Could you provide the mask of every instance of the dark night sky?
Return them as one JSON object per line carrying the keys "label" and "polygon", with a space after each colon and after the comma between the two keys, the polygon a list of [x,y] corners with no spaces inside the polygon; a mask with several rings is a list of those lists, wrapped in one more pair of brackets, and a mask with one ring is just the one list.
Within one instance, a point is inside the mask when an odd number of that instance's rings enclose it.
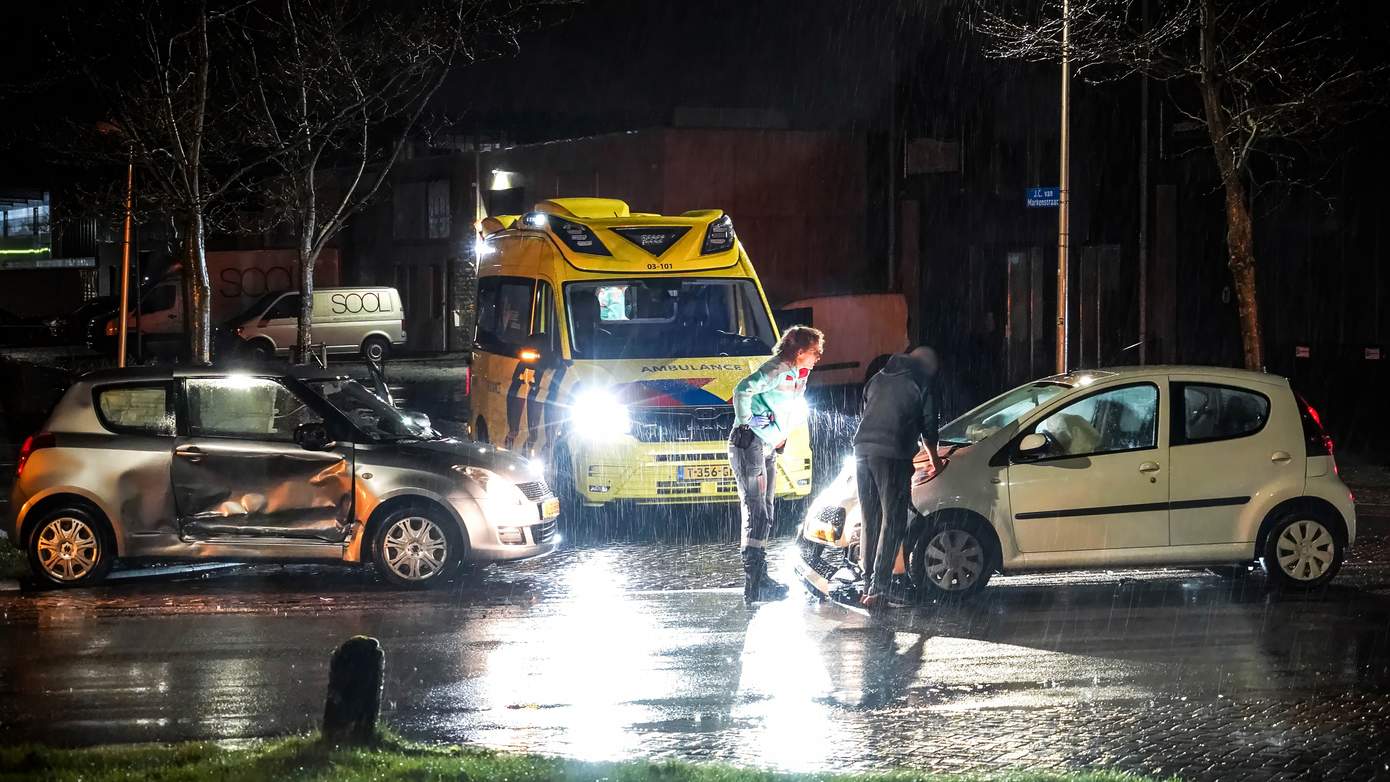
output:
{"label": "dark night sky", "polygon": [[[523,34],[518,51],[456,71],[438,97],[438,108],[460,119],[460,130],[528,141],[670,124],[678,109],[755,109],[794,128],[862,128],[882,124],[894,65],[890,40],[899,35],[907,8],[919,18],[937,0],[709,0],[697,3],[668,0],[592,0],[547,12],[543,26]],[[7,132],[0,137],[0,183],[41,182],[49,172],[49,156],[43,148],[56,122],[98,120],[101,110],[75,79],[25,91],[0,86],[0,115],[6,118]],[[35,84],[52,75],[53,33],[66,7],[62,0],[51,3],[6,3],[0,34],[7,56],[0,82],[9,85]]]}

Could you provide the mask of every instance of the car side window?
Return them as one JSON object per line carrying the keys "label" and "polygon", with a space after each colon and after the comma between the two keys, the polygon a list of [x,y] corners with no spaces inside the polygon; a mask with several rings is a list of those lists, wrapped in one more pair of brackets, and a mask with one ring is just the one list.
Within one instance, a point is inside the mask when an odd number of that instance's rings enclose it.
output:
{"label": "car side window", "polygon": [[531,334],[534,281],[526,278],[508,277],[487,277],[479,281],[477,308],[477,341],[480,347],[490,352],[507,354],[525,346]]}
{"label": "car side window", "polygon": [[1268,398],[1256,392],[1232,387],[1207,384],[1185,383],[1175,384],[1174,393],[1181,402],[1180,415],[1176,415],[1174,444],[1186,444],[1238,438],[1253,434],[1263,429],[1269,415],[1270,405]]}
{"label": "car side window", "polygon": [[1038,423],[1034,431],[1048,437],[1051,445],[1047,453],[1048,458],[1088,456],[1152,448],[1157,446],[1158,388],[1150,383],[1119,388],[1095,394],[1068,405]]}
{"label": "car side window", "polygon": [[296,428],[302,424],[322,422],[321,416],[281,384],[271,379],[237,377],[233,378],[200,378],[187,380],[185,386],[188,415],[188,433],[194,437],[222,437],[292,442]]}
{"label": "car side window", "polygon": [[127,385],[99,388],[96,393],[97,410],[103,426],[112,432],[163,436],[173,436],[175,428],[174,417],[169,403],[168,384],[151,385]]}

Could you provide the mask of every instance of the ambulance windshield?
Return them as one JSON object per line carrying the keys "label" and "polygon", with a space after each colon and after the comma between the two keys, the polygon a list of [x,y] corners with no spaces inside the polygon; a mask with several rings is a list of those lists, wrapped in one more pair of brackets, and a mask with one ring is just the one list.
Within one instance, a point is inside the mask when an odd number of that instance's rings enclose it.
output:
{"label": "ambulance windshield", "polygon": [[663,278],[572,283],[565,286],[572,352],[576,358],[599,359],[678,358],[769,355],[775,341],[773,329],[755,285],[749,280]]}

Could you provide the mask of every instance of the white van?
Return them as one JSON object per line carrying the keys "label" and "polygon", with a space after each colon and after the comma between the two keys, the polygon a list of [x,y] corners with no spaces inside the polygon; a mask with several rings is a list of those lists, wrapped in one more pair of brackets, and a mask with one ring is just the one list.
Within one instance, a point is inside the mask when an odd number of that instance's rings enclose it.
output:
{"label": "white van", "polygon": [[[359,352],[370,360],[383,360],[392,349],[405,343],[404,315],[400,297],[396,289],[388,287],[329,287],[313,291],[313,343],[325,345],[330,353]],[[250,353],[263,355],[286,355],[295,344],[301,295],[294,291],[267,293],[243,312],[227,321],[225,325]]]}

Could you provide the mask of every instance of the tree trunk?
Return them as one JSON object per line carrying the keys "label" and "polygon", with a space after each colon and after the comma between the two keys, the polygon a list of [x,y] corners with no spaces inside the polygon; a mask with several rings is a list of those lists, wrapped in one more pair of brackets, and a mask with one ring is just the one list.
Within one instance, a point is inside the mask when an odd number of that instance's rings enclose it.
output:
{"label": "tree trunk", "polygon": [[302,244],[299,250],[299,274],[300,306],[298,315],[295,358],[297,364],[309,364],[310,347],[312,343],[312,311],[314,284],[314,272],[317,256],[309,246]]}
{"label": "tree trunk", "polygon": [[185,314],[190,342],[190,363],[206,365],[211,363],[211,329],[210,325],[211,287],[205,251],[203,217],[201,211],[195,208],[188,212],[184,240],[185,271],[188,281],[189,299]]}
{"label": "tree trunk", "polygon": [[1261,327],[1259,318],[1252,221],[1244,186],[1239,177],[1235,176],[1225,182],[1225,190],[1228,254],[1228,265],[1232,275],[1240,319],[1245,368],[1257,371],[1264,369]]}
{"label": "tree trunk", "polygon": [[1238,304],[1245,368],[1258,371],[1264,368],[1256,279],[1252,221],[1247,196],[1242,178],[1244,162],[1232,145],[1226,108],[1222,103],[1223,92],[1220,75],[1224,69],[1218,66],[1217,0],[1201,0],[1201,66],[1199,88],[1203,102],[1204,116],[1216,162],[1224,186],[1227,227],[1228,267],[1231,271]]}

